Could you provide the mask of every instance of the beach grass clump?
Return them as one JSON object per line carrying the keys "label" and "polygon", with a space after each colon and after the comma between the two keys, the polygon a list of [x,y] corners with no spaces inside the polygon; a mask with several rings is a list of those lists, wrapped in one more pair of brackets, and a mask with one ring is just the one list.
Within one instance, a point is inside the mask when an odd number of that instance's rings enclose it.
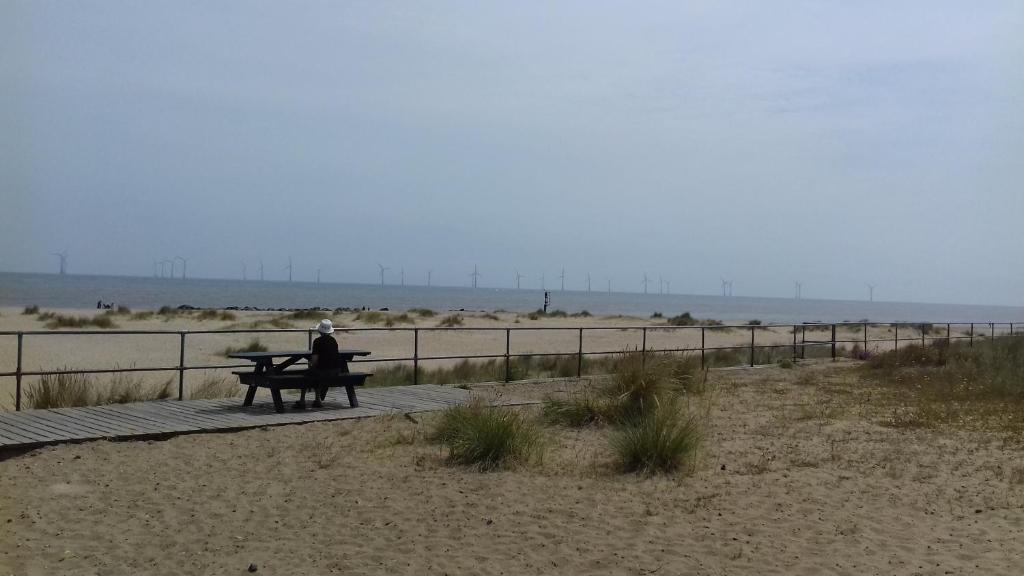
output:
{"label": "beach grass clump", "polygon": [[261,342],[259,338],[256,337],[251,339],[248,343],[240,347],[234,347],[228,346],[221,351],[221,355],[226,357],[232,354],[252,352],[264,352],[268,350],[267,346]]}
{"label": "beach grass clump", "polygon": [[677,471],[688,461],[694,458],[702,440],[702,427],[695,417],[687,414],[676,397],[659,398],[655,404],[646,406],[641,415],[612,434],[610,441],[619,468],[624,472],[645,474],[670,473]]}
{"label": "beach grass clump", "polygon": [[421,318],[430,318],[435,316],[436,312],[430,309],[424,308],[412,308],[407,311],[407,313],[415,315]]}
{"label": "beach grass clump", "polygon": [[384,312],[368,310],[359,312],[355,317],[356,321],[372,325],[384,323],[387,315]]}
{"label": "beach grass clump", "polygon": [[94,404],[94,388],[91,378],[84,374],[56,374],[52,375],[42,375],[35,383],[29,383],[25,390],[25,397],[28,407],[34,409],[46,409],[87,406]]}
{"label": "beach grass clump", "polygon": [[540,427],[522,412],[509,408],[491,407],[480,401],[475,401],[467,405],[451,407],[441,413],[432,435],[434,439],[447,449],[449,463],[467,466],[483,471],[487,471],[524,465],[539,461],[543,457],[544,446]]}
{"label": "beach grass clump", "polygon": [[447,316],[446,316],[439,321],[437,325],[439,327],[456,327],[464,325],[464,319],[462,315],[458,314],[452,314]]}
{"label": "beach grass clump", "polygon": [[24,308],[21,315],[36,315],[40,313],[40,307],[37,305],[31,305]]}
{"label": "beach grass clump", "polygon": [[551,424],[574,428],[582,428],[595,425],[608,424],[613,416],[610,412],[611,406],[607,397],[589,390],[571,393],[567,398],[547,398],[543,400],[542,414],[544,421]]}
{"label": "beach grass clump", "polygon": [[155,312],[151,310],[141,311],[133,313],[130,317],[130,320],[136,321],[149,320],[155,316]]}
{"label": "beach grass clump", "polygon": [[399,324],[415,324],[415,320],[407,312],[395,315],[387,315],[383,323],[384,327],[393,327]]}
{"label": "beach grass clump", "polygon": [[103,314],[95,316],[70,316],[49,312],[51,313],[41,313],[38,318],[45,321],[47,329],[72,328],[86,328],[93,327],[103,329],[111,329],[119,327],[114,322],[110,315]]}
{"label": "beach grass clump", "polygon": [[500,321],[500,317],[495,314],[491,313],[485,313],[480,316],[480,318],[493,321]]}
{"label": "beach grass clump", "polygon": [[189,399],[215,399],[235,397],[239,395],[241,389],[236,380],[214,374],[205,376],[197,385],[191,386],[188,395]]}
{"label": "beach grass clump", "polygon": [[723,322],[712,319],[699,319],[695,317],[688,311],[679,315],[671,317],[666,320],[666,324],[670,326],[722,326]]}

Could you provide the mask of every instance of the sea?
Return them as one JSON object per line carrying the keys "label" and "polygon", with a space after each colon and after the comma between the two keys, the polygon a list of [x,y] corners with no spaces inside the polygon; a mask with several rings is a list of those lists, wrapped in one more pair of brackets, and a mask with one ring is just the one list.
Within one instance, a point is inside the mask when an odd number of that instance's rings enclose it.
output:
{"label": "sea", "polygon": [[[544,307],[545,292],[539,289],[517,289],[413,286],[213,279],[41,274],[0,272],[0,306],[13,307],[37,305],[43,308],[95,308],[99,301],[141,310],[183,306],[202,308],[252,307],[261,309],[334,308],[406,310],[412,308],[427,308],[437,311],[494,311],[529,312]],[[658,312],[670,317],[688,311],[696,317],[738,322],[756,319],[769,323],[836,322],[846,321],[959,323],[1024,322],[1024,307],[895,302],[773,298],[707,295],[655,294],[548,290],[549,308],[573,313],[585,310],[594,315],[620,315],[646,317]]]}

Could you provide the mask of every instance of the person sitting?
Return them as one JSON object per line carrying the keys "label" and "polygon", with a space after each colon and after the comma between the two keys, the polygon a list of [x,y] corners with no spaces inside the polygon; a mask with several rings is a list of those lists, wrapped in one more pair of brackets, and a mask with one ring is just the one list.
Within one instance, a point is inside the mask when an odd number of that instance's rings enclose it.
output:
{"label": "person sitting", "polygon": [[[338,343],[332,335],[334,330],[331,320],[324,318],[315,329],[321,334],[313,342],[309,364],[310,372],[314,378],[318,378],[318,373],[325,373],[332,372],[338,369]],[[321,386],[316,386],[313,407],[321,407]],[[304,407],[305,389],[296,407]]]}

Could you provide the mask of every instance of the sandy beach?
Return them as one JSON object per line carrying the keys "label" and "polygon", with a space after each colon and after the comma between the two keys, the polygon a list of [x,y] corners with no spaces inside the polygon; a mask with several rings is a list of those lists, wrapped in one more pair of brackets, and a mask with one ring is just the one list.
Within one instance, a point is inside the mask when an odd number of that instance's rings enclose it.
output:
{"label": "sandy beach", "polygon": [[[648,479],[613,471],[603,430],[551,429],[545,462],[534,467],[485,474],[447,465],[438,447],[424,439],[432,416],[288,426],[224,434],[202,434],[145,442],[93,442],[40,449],[0,461],[0,574],[241,574],[253,563],[260,574],[1015,574],[1022,562],[1024,475],[1020,440],[955,430],[907,430],[888,427],[886,399],[849,375],[847,364],[827,362],[791,370],[770,368],[713,371],[712,390],[698,400],[707,405],[707,441],[690,473]],[[538,398],[588,383],[557,383],[475,387],[482,396]]]}

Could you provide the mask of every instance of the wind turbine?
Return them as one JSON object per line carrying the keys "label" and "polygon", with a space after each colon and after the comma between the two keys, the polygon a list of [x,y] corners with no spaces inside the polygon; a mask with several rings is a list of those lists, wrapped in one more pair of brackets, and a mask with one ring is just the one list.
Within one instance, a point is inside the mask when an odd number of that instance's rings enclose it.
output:
{"label": "wind turbine", "polygon": [[544,275],[543,271],[540,277],[541,287],[542,290],[546,290],[545,277],[545,273]]}
{"label": "wind turbine", "polygon": [[386,267],[379,263],[376,263],[379,269],[380,281],[380,286],[384,288],[385,282],[385,271],[390,270],[390,267]]}
{"label": "wind turbine", "polygon": [[520,280],[526,276],[520,274],[517,269],[515,272],[516,282],[516,289],[519,290],[520,288]]}
{"label": "wind turbine", "polygon": [[264,265],[262,259],[260,259],[259,272],[259,277],[260,281],[264,281]]}
{"label": "wind turbine", "polygon": [[174,279],[175,275],[175,267],[176,263],[174,260],[170,259],[166,259],[162,262],[169,264],[170,264],[171,268],[170,273],[170,278]]}
{"label": "wind turbine", "polygon": [[720,277],[721,282],[722,296],[727,297],[732,296],[732,287],[733,281],[724,279],[724,277]]}
{"label": "wind turbine", "polygon": [[404,287],[404,267],[403,265],[400,269],[400,285]]}
{"label": "wind turbine", "polygon": [[565,278],[565,270],[564,266],[561,270],[561,272],[559,277],[561,281],[561,286],[560,290],[564,292],[565,288],[564,284]]}
{"label": "wind turbine", "polygon": [[432,284],[432,269],[431,269],[427,271],[427,285],[429,288]]}
{"label": "wind turbine", "polygon": [[293,270],[292,259],[289,255],[288,262],[288,264],[282,269],[288,271],[288,282],[291,283],[292,281],[292,276]]}
{"label": "wind turbine", "polygon": [[68,254],[65,248],[63,251],[51,254],[59,258],[59,275],[66,275]]}
{"label": "wind turbine", "polygon": [[472,286],[475,290],[478,286],[478,278],[482,275],[478,271],[477,267],[478,266],[474,265],[474,271],[469,275],[472,279]]}
{"label": "wind turbine", "polygon": [[795,299],[797,300],[801,300],[802,298],[802,282],[796,281],[794,282],[795,290]]}
{"label": "wind turbine", "polygon": [[610,294],[611,294],[611,279],[608,279],[607,282],[607,293]]}
{"label": "wind turbine", "polygon": [[869,290],[869,300],[870,302],[874,302],[874,295],[875,285],[871,284],[866,284]]}
{"label": "wind turbine", "polygon": [[646,294],[648,293],[648,287],[649,279],[646,273],[646,271],[643,275],[642,286],[643,284],[643,293]]}
{"label": "wind turbine", "polygon": [[322,269],[318,268],[316,270],[316,285],[319,286],[320,284],[320,276],[321,270]]}
{"label": "wind turbine", "polygon": [[590,293],[591,291],[591,276],[589,272],[588,272],[586,276],[587,284],[587,292]]}
{"label": "wind turbine", "polygon": [[246,263],[242,260],[242,280],[245,281],[247,280],[247,267]]}
{"label": "wind turbine", "polygon": [[186,279],[187,262],[188,260],[184,258],[179,256],[175,256],[174,261],[181,260],[182,264],[182,279]]}
{"label": "wind turbine", "polygon": [[659,293],[660,295],[664,294],[664,282],[663,277],[659,275]]}
{"label": "wind turbine", "polygon": [[666,294],[670,294],[671,292],[671,284],[670,280],[666,280],[665,283],[666,287],[665,292]]}

